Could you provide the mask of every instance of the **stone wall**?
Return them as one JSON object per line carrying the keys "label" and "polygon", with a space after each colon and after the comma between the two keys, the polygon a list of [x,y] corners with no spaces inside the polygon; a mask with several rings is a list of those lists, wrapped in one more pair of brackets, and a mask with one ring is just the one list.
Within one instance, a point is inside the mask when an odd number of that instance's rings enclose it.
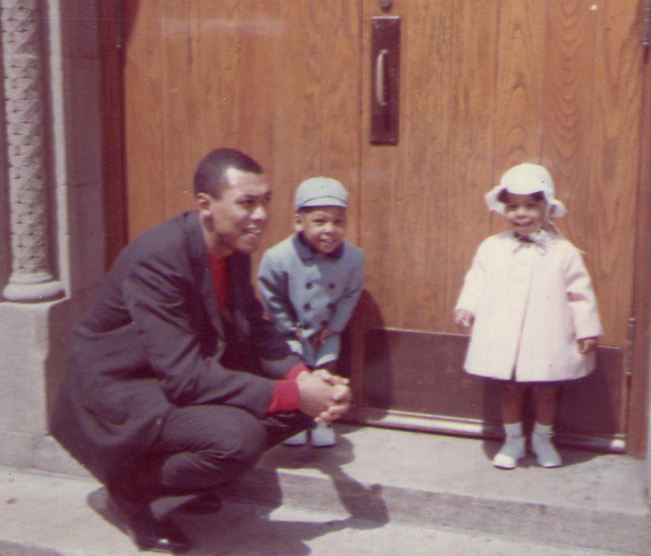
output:
{"label": "stone wall", "polygon": [[101,170],[101,72],[95,0],[4,0],[0,3],[2,108],[0,112],[1,148],[0,171],[0,363],[0,464],[20,467],[69,468],[73,466],[47,435],[47,415],[65,363],[68,331],[99,284],[103,273],[103,222]]}

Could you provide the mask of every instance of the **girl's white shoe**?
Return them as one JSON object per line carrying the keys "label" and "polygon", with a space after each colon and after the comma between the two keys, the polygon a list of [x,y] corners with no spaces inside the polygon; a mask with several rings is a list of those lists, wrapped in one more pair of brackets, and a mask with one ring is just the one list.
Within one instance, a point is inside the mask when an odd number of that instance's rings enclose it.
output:
{"label": "girl's white shoe", "polygon": [[512,469],[516,467],[518,460],[522,458],[525,454],[525,439],[524,435],[512,436],[507,435],[506,439],[501,449],[493,458],[493,466],[504,469]]}
{"label": "girl's white shoe", "polygon": [[531,438],[531,447],[537,461],[540,466],[547,468],[559,467],[562,463],[561,457],[551,440],[551,434],[544,432],[542,433],[534,431]]}

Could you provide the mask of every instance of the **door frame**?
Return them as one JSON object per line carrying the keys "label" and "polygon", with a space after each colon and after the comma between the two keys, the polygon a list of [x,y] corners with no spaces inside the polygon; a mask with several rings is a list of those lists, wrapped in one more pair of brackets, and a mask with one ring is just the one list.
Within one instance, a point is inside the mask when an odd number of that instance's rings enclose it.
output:
{"label": "door frame", "polygon": [[122,53],[125,37],[122,13],[124,0],[111,0],[97,3],[97,13],[99,25],[98,32],[101,61],[101,100],[102,158],[104,162],[102,170],[103,190],[103,211],[105,244],[104,261],[106,271],[128,240],[124,140],[123,62]]}
{"label": "door frame", "polygon": [[638,184],[638,208],[635,232],[635,244],[634,279],[628,352],[625,370],[628,379],[627,390],[628,395],[627,412],[627,453],[638,458],[645,457],[647,450],[647,435],[649,424],[649,389],[651,385],[649,377],[650,372],[651,320],[651,64],[647,47],[644,52],[644,73],[642,93],[642,106],[640,158]]}

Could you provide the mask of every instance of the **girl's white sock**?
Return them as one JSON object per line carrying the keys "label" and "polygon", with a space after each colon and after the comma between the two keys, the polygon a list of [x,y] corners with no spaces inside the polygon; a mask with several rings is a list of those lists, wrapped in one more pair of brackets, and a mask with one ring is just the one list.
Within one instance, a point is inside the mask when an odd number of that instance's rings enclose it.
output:
{"label": "girl's white sock", "polygon": [[493,465],[499,468],[508,469],[513,469],[517,464],[518,460],[524,456],[525,452],[525,439],[522,434],[522,422],[516,423],[504,423],[503,425],[506,433],[506,437],[504,443],[499,451],[493,458]]}
{"label": "girl's white sock", "polygon": [[522,422],[515,423],[505,423],[503,426],[507,437],[521,437],[523,433],[522,432]]}
{"label": "girl's white sock", "polygon": [[536,456],[538,464],[546,468],[558,467],[562,464],[562,460],[552,441],[552,425],[543,425],[537,422],[535,422],[531,442],[532,450]]}
{"label": "girl's white sock", "polygon": [[533,430],[533,434],[546,435],[551,435],[552,433],[552,425],[544,425],[540,423],[536,422],[535,422]]}

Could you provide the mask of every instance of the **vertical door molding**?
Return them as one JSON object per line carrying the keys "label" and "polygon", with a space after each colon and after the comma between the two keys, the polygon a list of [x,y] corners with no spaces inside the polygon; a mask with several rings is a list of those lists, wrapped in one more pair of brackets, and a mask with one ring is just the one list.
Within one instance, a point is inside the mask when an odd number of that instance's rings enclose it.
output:
{"label": "vertical door molding", "polygon": [[[105,267],[108,268],[127,241],[127,220],[126,187],[124,172],[124,144],[123,69],[121,54],[126,46],[128,36],[125,31],[126,19],[123,14],[123,0],[98,1],[99,35],[102,65],[102,110],[103,158],[106,162],[102,167],[104,188],[103,197],[105,232]],[[130,0],[130,9],[137,10],[138,0]]]}
{"label": "vertical door molding", "polygon": [[[627,413],[627,434],[628,438],[627,451],[631,456],[651,458],[651,415],[649,411],[650,363],[651,322],[651,138],[651,64],[645,52],[639,59],[644,61],[644,78],[642,92],[641,138],[637,204],[637,221],[635,231],[635,260],[632,307],[631,314],[635,326],[632,347],[632,373],[629,379],[629,393]],[[648,485],[651,485],[651,465],[649,465]]]}

